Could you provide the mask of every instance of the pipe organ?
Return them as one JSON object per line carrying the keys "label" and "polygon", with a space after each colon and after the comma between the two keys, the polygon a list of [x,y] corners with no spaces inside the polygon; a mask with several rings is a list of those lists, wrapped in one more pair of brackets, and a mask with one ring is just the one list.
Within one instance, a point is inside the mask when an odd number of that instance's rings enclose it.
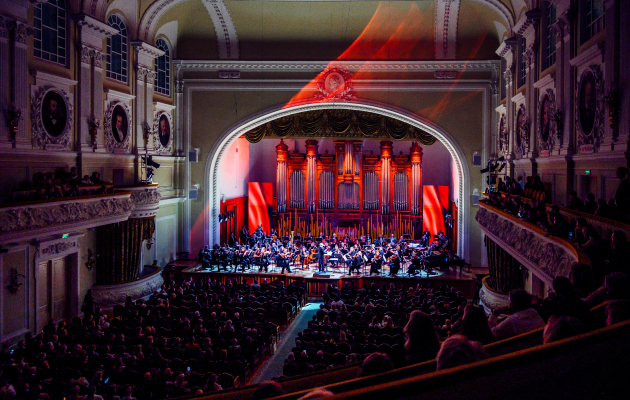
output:
{"label": "pipe organ", "polygon": [[335,140],[335,154],[318,154],[318,141],[310,139],[305,141],[306,147],[306,155],[295,152],[289,155],[288,147],[283,141],[276,147],[277,161],[277,203],[276,212],[278,217],[285,213],[313,215],[334,214],[336,219],[350,219],[366,221],[372,218],[389,219],[388,215],[393,214],[410,218],[422,215],[422,149],[415,141],[406,156],[401,150],[399,155],[393,155],[393,142],[384,140],[380,144],[380,154],[363,154],[363,140]]}

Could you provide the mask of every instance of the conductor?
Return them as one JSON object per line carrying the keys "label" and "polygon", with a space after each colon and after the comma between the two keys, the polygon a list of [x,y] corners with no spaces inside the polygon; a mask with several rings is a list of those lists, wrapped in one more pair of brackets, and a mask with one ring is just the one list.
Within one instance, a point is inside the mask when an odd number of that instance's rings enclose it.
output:
{"label": "conductor", "polygon": [[323,243],[320,243],[318,247],[318,256],[319,270],[320,272],[324,272],[325,270],[325,261]]}

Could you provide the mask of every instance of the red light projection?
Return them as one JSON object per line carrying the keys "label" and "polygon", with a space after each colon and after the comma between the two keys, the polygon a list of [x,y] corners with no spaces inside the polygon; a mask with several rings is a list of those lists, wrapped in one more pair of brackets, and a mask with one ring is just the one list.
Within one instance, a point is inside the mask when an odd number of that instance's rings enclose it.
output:
{"label": "red light projection", "polygon": [[425,185],[423,188],[423,230],[428,229],[432,236],[437,234],[440,230],[445,233],[444,218],[444,213],[446,213],[448,209],[449,193],[449,186],[443,186]]}
{"label": "red light projection", "polygon": [[271,228],[271,221],[273,201],[273,190],[272,183],[268,182],[248,182],[248,222],[249,230],[253,233],[261,225],[264,232],[269,232]]}

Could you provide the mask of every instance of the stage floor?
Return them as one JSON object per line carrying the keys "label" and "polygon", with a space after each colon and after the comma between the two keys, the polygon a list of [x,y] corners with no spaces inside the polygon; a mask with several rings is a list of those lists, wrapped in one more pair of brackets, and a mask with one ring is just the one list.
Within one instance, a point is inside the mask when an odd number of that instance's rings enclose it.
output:
{"label": "stage floor", "polygon": [[369,268],[359,274],[348,275],[346,268],[330,269],[324,273],[317,273],[317,263],[310,264],[308,268],[303,270],[292,268],[290,273],[281,274],[279,268],[272,264],[268,267],[268,272],[259,272],[257,267],[244,271],[239,267],[237,273],[233,269],[217,271],[216,267],[210,269],[203,269],[200,263],[195,260],[178,260],[168,264],[169,270],[184,279],[191,278],[195,280],[207,278],[215,279],[225,282],[229,279],[242,283],[252,284],[256,279],[260,284],[265,279],[272,284],[276,284],[281,281],[286,285],[296,281],[305,283],[307,288],[307,296],[321,296],[331,284],[340,287],[347,282],[351,282],[361,288],[374,284],[379,287],[384,283],[388,284],[393,283],[397,287],[421,284],[430,284],[434,287],[449,285],[460,291],[464,292],[466,296],[472,298],[475,290],[475,283],[474,279],[480,272],[487,273],[487,269],[475,268],[454,271],[453,268],[442,270],[436,270],[429,276],[423,271],[415,275],[409,276],[406,267],[393,277],[389,277],[389,268],[385,267],[380,274],[369,275]]}

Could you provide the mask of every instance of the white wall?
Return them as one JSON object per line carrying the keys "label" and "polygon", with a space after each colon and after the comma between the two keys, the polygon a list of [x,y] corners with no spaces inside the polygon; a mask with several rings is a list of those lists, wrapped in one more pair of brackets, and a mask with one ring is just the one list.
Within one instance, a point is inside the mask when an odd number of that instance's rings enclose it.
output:
{"label": "white wall", "polygon": [[[221,193],[227,199],[229,199],[247,196],[248,184],[250,177],[250,143],[243,137],[237,139],[227,150],[222,159],[220,168],[219,183],[221,189]],[[274,181],[275,179],[275,151],[272,155],[272,163],[268,166],[274,170]]]}

